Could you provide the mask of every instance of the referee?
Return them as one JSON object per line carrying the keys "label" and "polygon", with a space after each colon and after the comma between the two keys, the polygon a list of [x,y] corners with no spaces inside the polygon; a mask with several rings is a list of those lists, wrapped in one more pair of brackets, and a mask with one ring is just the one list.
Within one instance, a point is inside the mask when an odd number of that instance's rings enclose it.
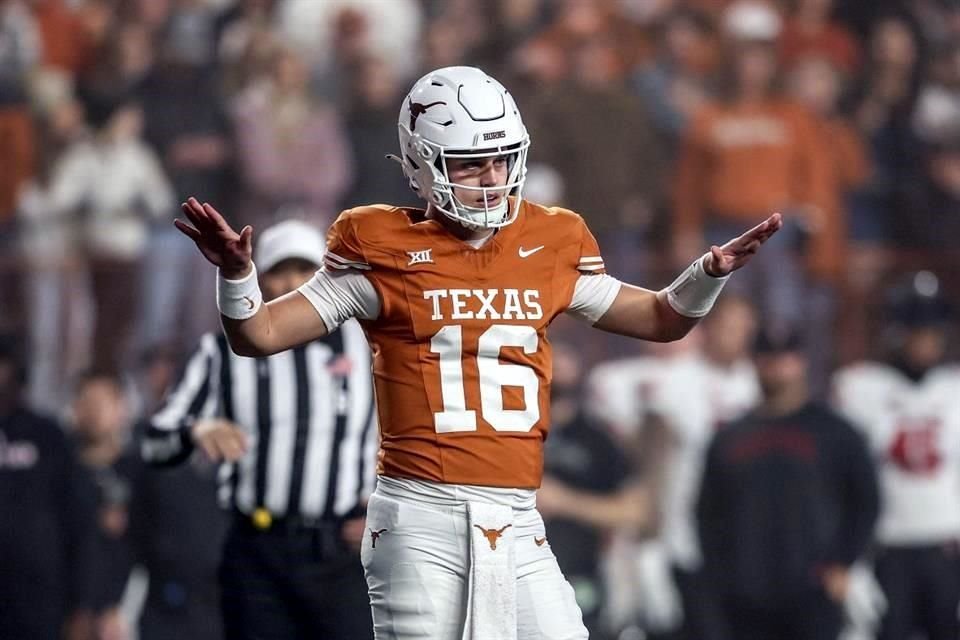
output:
{"label": "referee", "polygon": [[[233,354],[223,335],[205,334],[176,388],[150,421],[141,450],[148,463],[171,466],[188,458],[197,445],[212,459],[223,461],[219,477],[219,502],[233,512],[233,522],[226,539],[220,574],[226,640],[319,639],[360,640],[373,637],[367,588],[358,554],[365,502],[374,485],[377,444],[370,353],[357,321],[349,321],[336,332],[308,344],[264,358],[246,358]],[[262,232],[254,253],[262,270],[259,282],[267,300],[295,291],[310,278],[323,262],[324,240],[319,231],[300,221],[285,221]]]}

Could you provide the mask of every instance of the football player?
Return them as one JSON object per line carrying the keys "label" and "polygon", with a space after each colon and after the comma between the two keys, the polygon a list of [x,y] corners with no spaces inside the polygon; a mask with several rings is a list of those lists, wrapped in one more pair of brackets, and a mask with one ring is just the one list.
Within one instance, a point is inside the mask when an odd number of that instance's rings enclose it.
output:
{"label": "football player", "polygon": [[[662,460],[656,466],[662,476],[662,526],[657,541],[645,544],[639,557],[640,579],[649,631],[669,633],[671,625],[658,622],[675,621],[681,628],[678,634],[665,633],[662,637],[710,640],[716,632],[712,627],[715,618],[701,574],[702,556],[696,533],[695,504],[708,446],[720,426],[740,417],[760,402],[760,390],[754,366],[749,357],[756,320],[755,310],[746,299],[733,295],[723,299],[702,326],[701,347],[695,352],[667,363],[663,372],[665,380],[653,390],[648,406],[648,429],[664,429],[668,443]],[[665,573],[671,576],[677,590],[683,616],[670,616],[667,605],[659,612],[657,606],[672,589],[656,580]],[[658,561],[669,563],[669,572],[659,570]]]}
{"label": "football player", "polygon": [[879,640],[908,640],[921,631],[928,640],[956,640],[960,635],[957,611],[960,604],[960,367],[944,362],[951,311],[936,276],[930,272],[914,273],[907,284],[895,288],[887,307],[889,360],[861,362],[843,368],[834,375],[834,398],[838,408],[862,430],[879,464],[882,506],[876,534],[875,575],[886,597],[887,609],[880,625]]}
{"label": "football player", "polygon": [[265,356],[317,338],[351,317],[360,319],[373,350],[381,439],[378,486],[368,505],[366,537],[362,548],[377,638],[452,640],[456,638],[587,638],[579,610],[545,538],[542,520],[535,509],[535,491],[541,480],[543,443],[547,435],[551,360],[546,328],[559,313],[569,313],[600,329],[645,340],[666,341],[680,339],[709,311],[730,273],[743,266],[782,225],[778,213],[722,246],[713,246],[664,290],[653,291],[623,283],[606,273],[600,250],[582,217],[571,211],[537,205],[522,198],[530,141],[514,99],[500,83],[474,67],[436,69],[416,82],[402,104],[399,117],[400,165],[413,190],[427,202],[425,210],[379,205],[348,209],[330,226],[325,266],[300,290],[263,305],[251,256],[251,227],[234,231],[212,205],[191,198],[182,207],[188,221],[176,224],[219,269],[218,304],[231,347],[243,356]]}

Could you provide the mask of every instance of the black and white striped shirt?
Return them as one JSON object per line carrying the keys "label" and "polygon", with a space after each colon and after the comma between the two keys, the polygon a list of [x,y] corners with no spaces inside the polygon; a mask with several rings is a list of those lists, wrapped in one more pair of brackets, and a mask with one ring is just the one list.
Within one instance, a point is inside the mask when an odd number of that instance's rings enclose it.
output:
{"label": "black and white striped shirt", "polygon": [[[223,335],[206,334],[187,364],[182,379],[150,421],[141,450],[147,462],[158,465],[178,464],[194,451],[189,429],[198,419],[223,418],[240,426],[247,434],[251,449],[238,462],[221,465],[219,488],[221,505],[247,514],[264,507],[274,516],[297,515],[307,518],[335,519],[352,513],[373,489],[378,441],[371,372],[371,357],[364,334],[356,321],[350,321],[320,340],[264,358],[250,358],[234,355]],[[348,373],[338,375],[332,368],[341,356],[352,362]]]}

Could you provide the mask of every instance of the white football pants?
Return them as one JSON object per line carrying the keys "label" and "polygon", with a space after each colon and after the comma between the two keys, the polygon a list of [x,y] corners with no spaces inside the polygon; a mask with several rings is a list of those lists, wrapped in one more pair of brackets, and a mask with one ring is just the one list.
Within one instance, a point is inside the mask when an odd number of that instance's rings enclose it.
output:
{"label": "white football pants", "polygon": [[[470,545],[466,502],[457,492],[456,486],[383,478],[370,499],[367,511],[367,530],[364,536],[361,553],[370,595],[376,640],[463,640],[465,631],[470,571]],[[517,574],[517,640],[585,640],[588,636],[572,588],[562,575],[545,535],[543,520],[534,507],[532,496],[525,508],[513,509],[514,540]],[[408,491],[403,485],[429,489]],[[471,638],[468,640],[497,640],[501,639]]]}

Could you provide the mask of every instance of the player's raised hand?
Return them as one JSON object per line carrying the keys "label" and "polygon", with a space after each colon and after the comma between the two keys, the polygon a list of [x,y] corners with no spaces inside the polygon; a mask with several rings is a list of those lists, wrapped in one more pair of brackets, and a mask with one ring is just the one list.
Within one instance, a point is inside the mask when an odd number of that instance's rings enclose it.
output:
{"label": "player's raised hand", "polygon": [[221,269],[223,276],[229,279],[240,279],[249,272],[252,255],[252,227],[246,226],[238,233],[234,231],[219,212],[208,203],[201,203],[193,196],[180,206],[191,225],[177,218],[174,222],[176,227],[193,241],[207,260]]}
{"label": "player's raised hand", "polygon": [[778,213],[774,213],[763,222],[744,233],[740,236],[729,241],[721,247],[714,245],[710,247],[710,253],[704,262],[704,269],[712,276],[721,277],[729,274],[745,265],[767,240],[782,227],[782,216]]}

